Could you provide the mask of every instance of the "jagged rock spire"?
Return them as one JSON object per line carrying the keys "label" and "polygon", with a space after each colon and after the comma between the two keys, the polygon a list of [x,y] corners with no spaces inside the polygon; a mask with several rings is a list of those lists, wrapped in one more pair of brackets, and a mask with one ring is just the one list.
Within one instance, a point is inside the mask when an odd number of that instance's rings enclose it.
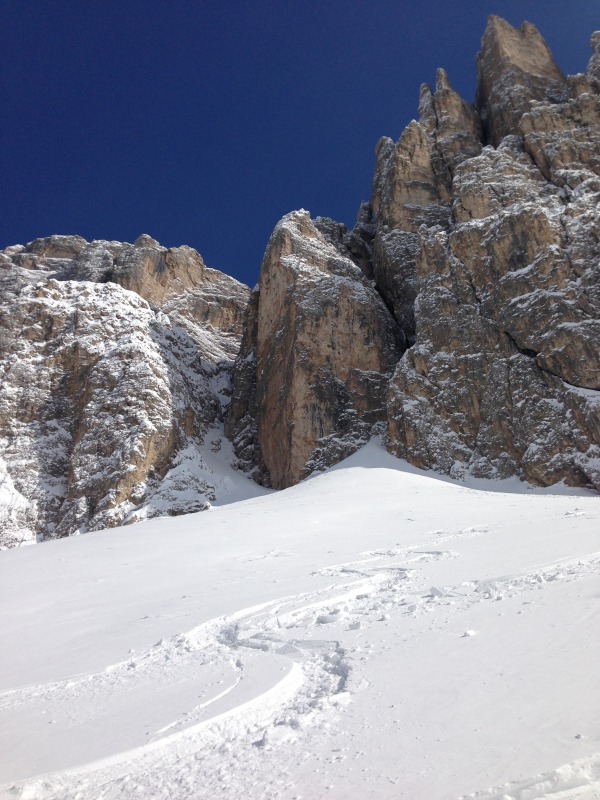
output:
{"label": "jagged rock spire", "polygon": [[587,73],[589,77],[593,82],[595,84],[596,90],[600,89],[600,31],[597,31],[592,34],[591,41],[591,45],[593,53],[588,66]]}
{"label": "jagged rock spire", "polygon": [[535,26],[525,21],[520,28],[515,28],[502,18],[491,15],[482,40],[482,48],[477,57],[478,79],[477,105],[483,122],[488,141],[496,147],[506,135],[519,133],[519,122],[523,114],[530,109],[533,100],[548,100],[552,102],[563,102],[569,98],[566,79],[556,64],[546,43]]}
{"label": "jagged rock spire", "polygon": [[434,135],[439,140],[458,133],[469,134],[479,143],[480,129],[478,117],[473,108],[461,98],[451,85],[446,72],[443,68],[437,69],[435,93],[431,91],[429,85],[423,84],[421,88],[419,107],[420,121],[429,134]]}

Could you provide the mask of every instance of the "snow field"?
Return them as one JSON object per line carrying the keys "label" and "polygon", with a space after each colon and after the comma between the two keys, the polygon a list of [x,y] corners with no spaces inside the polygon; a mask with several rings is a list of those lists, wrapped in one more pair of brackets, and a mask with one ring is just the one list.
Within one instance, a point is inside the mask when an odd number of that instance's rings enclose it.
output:
{"label": "snow field", "polygon": [[600,768],[600,686],[597,678],[600,551],[598,496],[559,488],[538,492],[512,482],[484,491],[413,470],[371,444],[338,467],[293,489],[183,517],[162,519],[1,554],[0,573],[0,796],[41,800],[86,798],[374,798],[520,800],[597,799]]}

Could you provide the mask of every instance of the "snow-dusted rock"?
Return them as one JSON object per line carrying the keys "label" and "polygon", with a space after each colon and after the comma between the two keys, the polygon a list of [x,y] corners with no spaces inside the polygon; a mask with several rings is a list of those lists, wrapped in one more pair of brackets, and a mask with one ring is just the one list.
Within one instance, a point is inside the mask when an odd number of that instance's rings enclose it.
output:
{"label": "snow-dusted rock", "polygon": [[259,287],[249,308],[244,343],[237,364],[228,429],[244,462],[254,459],[263,482],[276,488],[293,485],[315,469],[335,463],[356,449],[375,425],[385,420],[385,394],[388,377],[398,358],[401,333],[382,300],[348,252],[344,255],[343,237],[330,221],[312,221],[307,211],[296,211],[283,218],[272,235],[263,261]]}
{"label": "snow-dusted rock", "polygon": [[445,71],[439,70],[435,91],[421,87],[418,121],[410,122],[397,143],[386,137],[378,144],[371,202],[362,205],[355,229],[300,211],[284,216],[269,241],[257,289],[252,293],[232,279],[206,267],[198,253],[188,247],[165,248],[145,234],[132,245],[57,235],[0,251],[2,302],[0,313],[0,522],[5,544],[89,530],[160,513],[183,513],[212,503],[220,479],[206,470],[205,432],[221,422],[231,399],[226,425],[240,468],[267,486],[286,487],[348,455],[385,423],[389,450],[416,465],[459,476],[506,477],[514,474],[544,486],[555,482],[600,487],[600,32],[592,37],[593,54],[586,74],[563,77],[538,31],[528,22],[517,29],[491,16],[478,59],[479,86],[474,107],[453,91]]}
{"label": "snow-dusted rock", "polygon": [[0,543],[4,546],[111,526],[160,513],[183,513],[200,509],[205,501],[214,499],[219,476],[210,476],[201,449],[207,429],[219,424],[229,399],[230,368],[239,346],[239,330],[249,290],[232,279],[205,267],[200,256],[190,248],[166,249],[145,235],[133,245],[110,242],[87,243],[79,237],[54,236],[0,252],[0,276],[3,300],[0,312],[0,446],[2,517]]}
{"label": "snow-dusted rock", "polygon": [[479,80],[477,102],[487,140],[496,147],[506,135],[518,133],[520,119],[536,100],[547,100],[554,103],[567,100],[569,95],[565,77],[557,66],[547,45],[535,26],[525,21],[518,30],[499,17],[491,15],[482,42],[482,49],[477,58]]}
{"label": "snow-dusted rock", "polygon": [[[380,290],[414,345],[404,354],[390,383],[388,399],[388,434],[390,450],[415,464],[461,476],[466,471],[489,477],[516,474],[545,485],[559,481],[600,487],[600,313],[598,228],[600,116],[591,78],[563,79],[538,32],[529,24],[516,30],[494,16],[488,25],[479,59],[480,77],[479,104],[484,126],[498,146],[476,147],[474,114],[453,97],[443,114],[431,112],[449,92],[444,80],[435,95],[422,92],[421,123],[410,124],[398,143],[381,145],[372,204],[375,216],[374,272]],[[449,182],[440,180],[440,141],[463,126],[463,158],[447,159]]]}
{"label": "snow-dusted rock", "polygon": [[[444,70],[438,70],[436,90],[422,86],[418,121],[411,121],[396,144],[386,136],[378,143],[371,204],[363,206],[353,232],[330,220],[311,220],[300,212],[286,217],[275,230],[263,263],[260,285],[248,309],[242,351],[238,359],[228,431],[234,437],[240,465],[278,488],[300,480],[311,468],[340,458],[386,405],[389,450],[419,466],[460,476],[467,472],[486,477],[520,476],[544,486],[558,481],[600,487],[600,249],[598,245],[600,185],[599,35],[591,39],[596,50],[586,75],[564,78],[537,29],[525,22],[518,30],[494,15],[489,20],[478,59],[479,87],[476,106],[468,106],[452,88]],[[393,357],[398,359],[385,402],[379,397]],[[358,388],[354,376],[369,373],[377,379]],[[402,333],[392,332],[388,310],[392,313]],[[363,325],[371,338],[360,337]]]}

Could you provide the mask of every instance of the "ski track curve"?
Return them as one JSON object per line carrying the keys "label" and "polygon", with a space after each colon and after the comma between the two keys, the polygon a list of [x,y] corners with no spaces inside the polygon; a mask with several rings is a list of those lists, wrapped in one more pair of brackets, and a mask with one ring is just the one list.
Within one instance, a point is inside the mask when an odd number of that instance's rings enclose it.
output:
{"label": "ski track curve", "polygon": [[535,776],[527,780],[509,783],[493,789],[465,795],[459,800],[600,800],[600,753],[593,756],[564,765],[555,770]]}
{"label": "ski track curve", "polygon": [[[529,573],[439,587],[430,586],[425,568],[428,562],[461,557],[455,551],[439,549],[440,544],[465,536],[484,536],[489,530],[483,526],[452,533],[432,531],[428,540],[412,546],[360,552],[357,560],[321,568],[312,574],[339,580],[312,592],[290,595],[209,620],[184,633],[173,636],[98,673],[6,691],[0,695],[0,710],[44,703],[48,708],[69,706],[76,721],[111,693],[126,692],[138,684],[163,685],[200,676],[210,665],[228,663],[232,681],[153,733],[147,743],[87,764],[0,787],[0,797],[33,800],[87,800],[94,798],[188,798],[229,797],[255,790],[251,797],[272,798],[292,795],[294,782],[284,758],[278,760],[266,782],[258,754],[323,732],[335,722],[336,706],[352,701],[352,695],[368,687],[351,652],[342,647],[336,633],[368,627],[387,619],[425,614],[442,604],[447,614],[480,603],[542,590],[555,581],[572,581],[600,571],[600,552],[538,566]],[[524,782],[466,796],[480,800],[595,800],[600,797],[600,755]],[[242,702],[238,696],[240,686],[264,667],[267,659],[285,665],[283,678]],[[227,697],[231,707],[218,714],[211,708]],[[448,622],[437,620],[441,628]]]}

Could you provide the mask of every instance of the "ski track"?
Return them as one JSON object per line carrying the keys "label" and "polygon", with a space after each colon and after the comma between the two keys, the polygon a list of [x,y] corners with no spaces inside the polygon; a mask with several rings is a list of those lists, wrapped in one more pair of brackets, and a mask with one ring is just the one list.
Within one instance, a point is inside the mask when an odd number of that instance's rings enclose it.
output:
{"label": "ski track", "polygon": [[[146,744],[82,766],[0,787],[0,796],[27,800],[80,800],[146,797],[208,798],[241,795],[264,798],[293,797],[294,784],[285,757],[275,759],[266,782],[259,751],[288,747],[306,736],[323,736],[335,721],[337,705],[350,702],[353,694],[369,687],[356,666],[354,650],[341,647],[335,632],[364,629],[393,617],[424,615],[443,604],[447,613],[482,603],[542,591],[552,582],[577,580],[600,570],[600,552],[540,565],[530,573],[462,583],[456,586],[431,586],[425,568],[428,562],[461,557],[457,552],[437,548],[462,536],[484,536],[489,528],[476,527],[454,532],[433,531],[418,545],[360,552],[358,560],[329,566],[311,574],[340,579],[321,589],[281,598],[210,620],[186,632],[178,634],[97,673],[11,690],[0,694],[0,709],[43,705],[49,715],[68,708],[68,722],[83,722],[107,698],[114,699],[143,685],[168,686],[183,680],[203,680],[209,689],[198,704],[152,734]],[[589,800],[600,797],[600,755],[524,782],[465,796],[479,800]],[[251,676],[262,668],[255,658],[285,662],[285,676],[248,700],[236,701],[236,693],[245,682],[250,657]],[[207,683],[206,673],[225,662],[231,671],[231,681],[222,689],[223,678]],[[232,707],[216,715],[211,707],[227,698]],[[448,616],[434,620],[440,630],[448,624]],[[178,776],[175,788],[171,779],[175,769]]]}
{"label": "ski track", "polygon": [[553,771],[538,775],[525,781],[513,782],[490,790],[478,792],[463,796],[460,800],[600,800],[600,753],[589,758],[580,760],[564,765]]}

